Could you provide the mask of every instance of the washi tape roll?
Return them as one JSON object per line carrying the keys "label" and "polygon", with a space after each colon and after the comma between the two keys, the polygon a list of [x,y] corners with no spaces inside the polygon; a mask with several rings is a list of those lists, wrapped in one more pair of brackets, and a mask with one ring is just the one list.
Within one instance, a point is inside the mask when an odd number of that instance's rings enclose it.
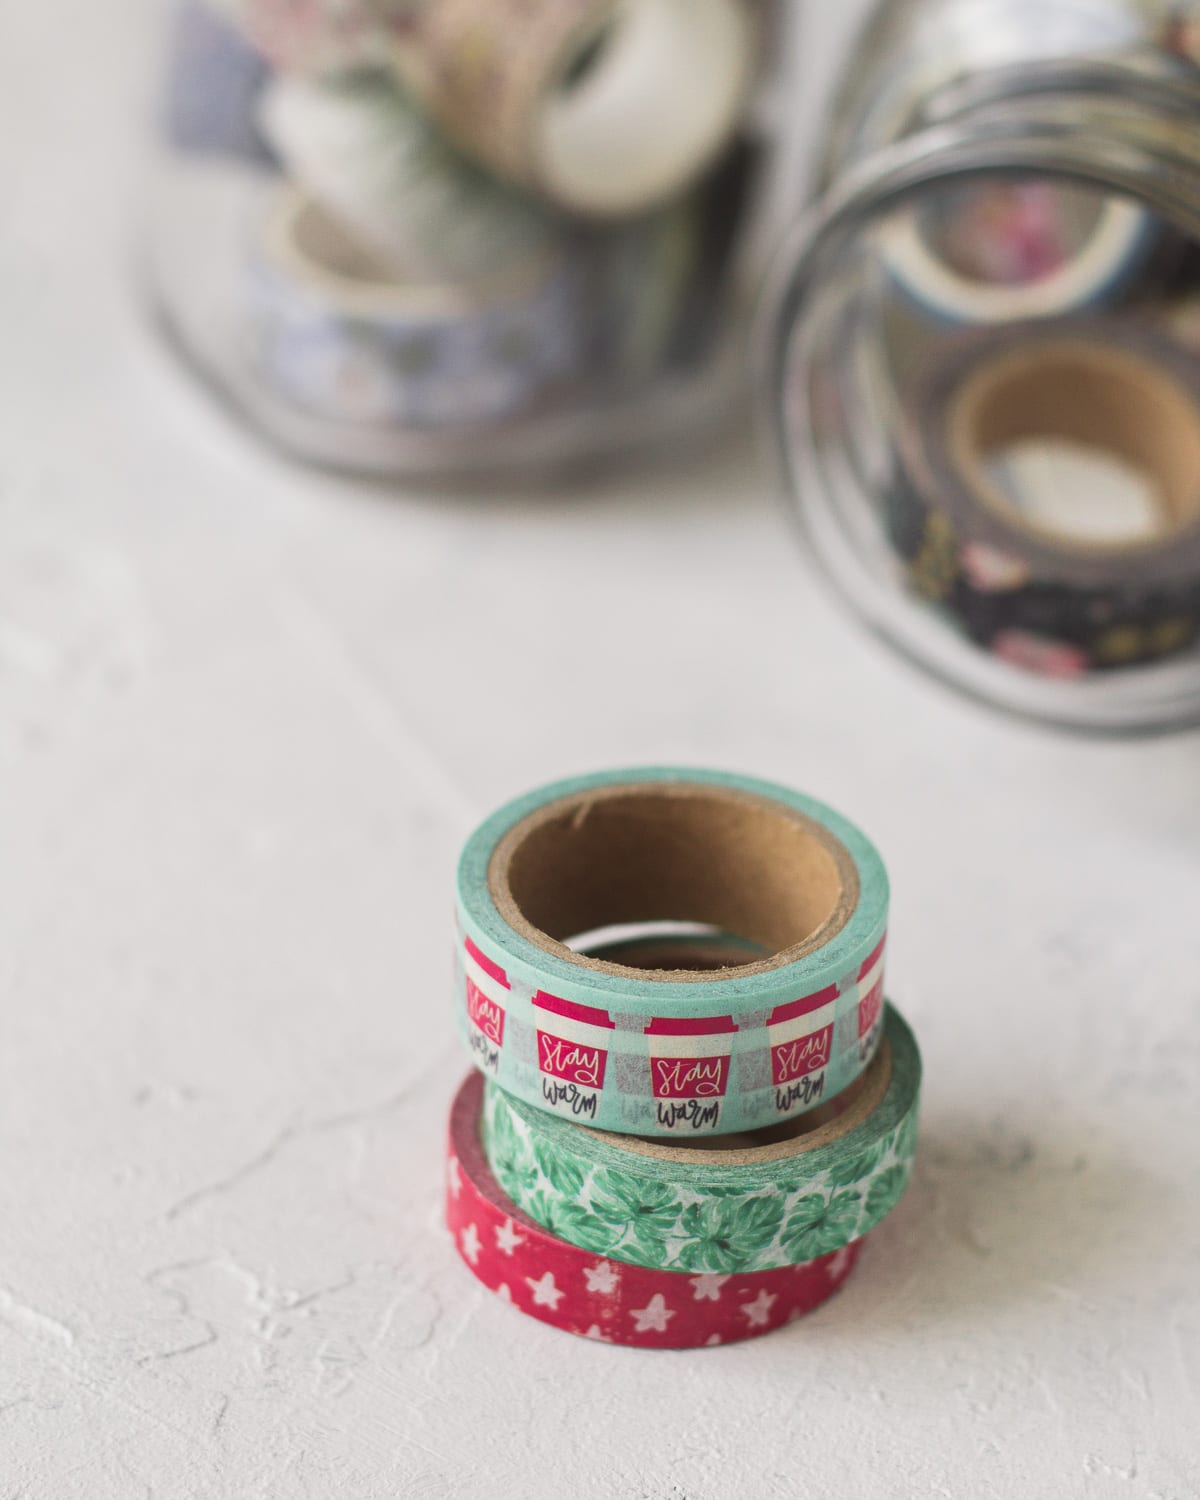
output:
{"label": "washi tape roll", "polygon": [[[950,348],[915,386],[914,404],[899,442],[900,472],[888,501],[890,537],[916,591],[947,609],[970,636],[1012,664],[1041,674],[1066,677],[1163,658],[1194,646],[1200,631],[1200,363],[1171,339],[1144,326],[1094,320],[1062,326],[1027,325],[966,338]],[[1076,463],[1103,464],[1087,484],[1055,485],[1052,461],[1064,453]]]}
{"label": "washi tape roll", "polygon": [[424,0],[212,0],[272,67],[284,71],[330,73],[386,63],[388,48],[388,24],[394,29],[410,22]]}
{"label": "washi tape roll", "polygon": [[719,1345],[760,1336],[797,1319],[826,1301],[848,1279],[863,1245],[859,1240],[839,1251],[779,1270],[745,1274],[676,1272],[647,1269],[597,1256],[545,1231],[504,1196],[487,1165],[478,1136],[484,1080],[475,1073],[461,1087],[451,1112],[446,1205],[447,1223],[460,1257],[479,1282],[520,1311],[562,1330],[604,1342],[650,1348],[690,1348]]}
{"label": "washi tape roll", "polygon": [[277,164],[257,125],[257,110],[270,73],[265,62],[241,35],[206,5],[186,0],[175,8],[172,20],[162,114],[164,139],[177,152],[206,156],[227,157],[266,167]]}
{"label": "washi tape roll", "polygon": [[[468,841],[459,868],[458,1015],[475,1063],[508,1091],[540,1109],[622,1133],[695,1135],[757,1129],[802,1113],[851,1084],[870,1064],[880,1036],[888,884],[880,856],[854,825],[821,804],[779,786],[715,772],[658,769],[604,774],[563,782],[513,802],[492,817]],[[576,952],[586,935],[618,924],[692,920],[762,945],[769,957],[725,969],[644,969]]]}
{"label": "washi tape roll", "polygon": [[734,132],[754,75],[756,48],[755,8],[744,0],[429,0],[415,23],[396,31],[392,56],[399,73],[456,141],[500,173],[575,212],[599,216],[631,215],[671,199],[701,172]]}
{"label": "washi tape roll", "polygon": [[400,271],[443,282],[472,281],[554,250],[559,226],[544,212],[475,167],[450,146],[386,75],[360,73],[334,79],[278,78],[264,97],[261,112],[264,133],[280,156],[292,180],[357,237]]}
{"label": "washi tape roll", "polygon": [[247,278],[249,358],[259,377],[279,397],[309,415],[364,426],[456,427],[492,423],[525,411],[578,371],[586,352],[587,330],[575,268],[556,258],[537,260],[485,283],[455,286],[402,279],[353,240],[311,200],[289,191],[275,203]]}
{"label": "washi tape roll", "polygon": [[603,1134],[538,1111],[489,1084],[485,1096],[482,1137],[489,1164],[503,1192],[536,1222],[572,1244],[612,1259],[648,1267],[710,1273],[737,1273],[775,1269],[836,1251],[862,1237],[892,1210],[908,1184],[916,1141],[921,1061],[912,1033],[890,1005],[885,1010],[885,1043],[864,1078],[814,1117],[758,1134],[716,1139],[699,1146]]}
{"label": "washi tape roll", "polygon": [[926,316],[954,326],[1000,324],[1085,310],[1110,303],[1131,285],[1153,249],[1157,232],[1151,214],[1129,201],[1043,179],[980,178],[944,188],[884,223],[879,233],[880,253],[895,286]]}

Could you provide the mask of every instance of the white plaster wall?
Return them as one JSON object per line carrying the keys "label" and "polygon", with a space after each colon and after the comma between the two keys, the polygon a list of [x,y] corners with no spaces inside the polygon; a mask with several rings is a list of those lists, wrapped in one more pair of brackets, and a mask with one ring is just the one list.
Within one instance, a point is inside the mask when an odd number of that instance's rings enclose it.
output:
{"label": "white plaster wall", "polygon": [[[0,806],[0,1500],[445,1500],[459,1496],[655,1500],[785,1497],[1180,1500],[1200,1494],[1200,923],[1200,735],[1130,745],[1082,743],[990,717],[926,683],[865,638],[809,579],[750,445],[579,495],[400,496],[289,468],[228,423],[179,372],[140,318],[129,268],[148,5],[40,0],[0,15]],[[671,1357],[594,1346],[525,1321],[474,1287],[439,1228],[444,1110],[464,1067],[449,1020],[450,875],[469,825],[509,793],[574,769],[659,759],[723,764],[800,784],[851,812],[881,843],[896,886],[891,988],[921,1036],[928,1079],[917,1181],[844,1293],[811,1319],[760,1343]]]}

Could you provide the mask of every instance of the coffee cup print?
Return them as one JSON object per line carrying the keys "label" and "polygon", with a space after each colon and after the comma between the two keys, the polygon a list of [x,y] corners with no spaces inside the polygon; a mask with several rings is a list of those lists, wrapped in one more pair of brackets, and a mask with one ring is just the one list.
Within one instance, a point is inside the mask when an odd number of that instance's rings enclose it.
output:
{"label": "coffee cup print", "polygon": [[509,1000],[510,987],[506,971],[483,954],[469,937],[464,939],[462,956],[465,984],[468,1043],[479,1067],[493,1077],[498,1076],[503,1045],[506,1010]]}
{"label": "coffee cup print", "polygon": [[858,1010],[858,1042],[860,1063],[866,1065],[877,1050],[882,1030],[884,991],[883,987],[885,935],[860,968],[858,986],[859,999]]}
{"label": "coffee cup print", "polygon": [[820,992],[776,1007],[768,1021],[772,1075],[777,1113],[783,1118],[801,1112],[817,1104],[824,1095],[828,1067],[832,1054],[834,1030],[839,992],[836,986],[830,986]]}
{"label": "coffee cup print", "polygon": [[539,991],[533,998],[537,1035],[538,1060],[542,1078],[542,1099],[548,1107],[571,1118],[582,1120],[595,1120],[603,1087],[610,1038],[616,1027],[606,1011],[578,1004]]}
{"label": "coffee cup print", "polygon": [[646,1027],[657,1128],[662,1131],[694,1133],[719,1129],[721,1106],[728,1085],[733,1035],[738,1031],[731,1015],[713,1018],[679,1019],[656,1018]]}

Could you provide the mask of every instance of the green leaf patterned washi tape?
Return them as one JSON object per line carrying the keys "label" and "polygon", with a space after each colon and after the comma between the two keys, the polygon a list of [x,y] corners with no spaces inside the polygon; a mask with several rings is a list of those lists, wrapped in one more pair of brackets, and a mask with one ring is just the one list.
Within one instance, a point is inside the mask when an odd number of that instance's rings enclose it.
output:
{"label": "green leaf patterned washi tape", "polygon": [[[691,1137],[760,1129],[805,1114],[850,1086],[871,1065],[881,1034],[888,882],[879,853],[853,825],[823,805],[780,786],[710,771],[654,769],[602,774],[556,784],[512,803],[490,818],[469,840],[459,867],[458,1021],[477,1066],[516,1098],[574,1121],[618,1133]],[[723,936],[730,955],[728,966],[660,967],[578,951],[598,944],[587,935],[657,923],[700,924]]]}
{"label": "green leaf patterned washi tape", "polygon": [[562,1239],[607,1258],[641,1266],[713,1274],[746,1273],[796,1264],[840,1249],[865,1235],[895,1206],[907,1186],[915,1150],[921,1061],[911,1030],[891,1005],[885,1008],[885,1045],[849,1100],[836,1101],[845,1108],[814,1128],[803,1120],[728,1150],[724,1140],[688,1148],[585,1130],[531,1108],[489,1083],[481,1126],[485,1152],[499,1186],[520,1209]]}
{"label": "green leaf patterned washi tape", "polygon": [[698,1272],[749,1272],[794,1265],[852,1244],[891,1212],[907,1185],[915,1147],[921,1060],[911,1033],[892,1006],[885,1009],[885,1045],[851,1098],[828,1107],[833,1116],[815,1127],[803,1121],[730,1149],[721,1141],[693,1149],[601,1134],[537,1112],[489,1084],[483,1114],[483,1144],[492,1172],[505,1194],[542,1227],[585,1250],[634,1265]]}

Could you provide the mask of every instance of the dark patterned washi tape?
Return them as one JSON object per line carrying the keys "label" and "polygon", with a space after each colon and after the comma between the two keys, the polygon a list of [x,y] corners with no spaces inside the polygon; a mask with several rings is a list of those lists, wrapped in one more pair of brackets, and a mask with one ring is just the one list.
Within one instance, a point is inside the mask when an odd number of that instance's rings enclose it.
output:
{"label": "dark patterned washi tape", "polygon": [[[1011,663],[1042,674],[1069,677],[1167,658],[1192,647],[1200,636],[1200,362],[1173,340],[1144,327],[1114,321],[1084,320],[1074,323],[1034,324],[963,336],[916,381],[886,509],[889,537],[915,591],[945,609],[970,637]],[[987,471],[987,449],[1023,439],[1054,439],[1104,451],[1148,477],[1158,517],[1150,534],[1122,542],[1088,540],[1048,529],[1023,513]]]}

